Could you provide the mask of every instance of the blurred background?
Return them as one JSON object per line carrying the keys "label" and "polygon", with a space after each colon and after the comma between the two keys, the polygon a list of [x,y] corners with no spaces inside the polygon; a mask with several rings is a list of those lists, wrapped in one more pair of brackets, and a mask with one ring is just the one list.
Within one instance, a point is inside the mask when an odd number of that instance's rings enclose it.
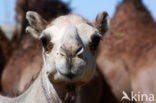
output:
{"label": "blurred background", "polygon": [[[91,1],[85,0],[62,0],[62,2],[63,2],[69,5],[69,6],[72,10],[71,11],[72,13],[79,14],[87,19],[87,20],[92,21],[95,19],[95,15],[100,12],[100,11],[105,10],[108,12],[111,17],[113,17],[115,10],[117,6],[122,0],[95,0],[89,0]],[[15,17],[16,13],[15,9],[16,5],[16,0],[1,0],[0,3],[0,14],[1,12],[0,19],[0,25],[9,38],[10,40],[11,38],[11,32],[15,29],[16,23]],[[145,5],[150,12],[156,22],[156,1],[154,0],[143,0],[144,5]],[[5,29],[6,27],[8,28],[7,30]]]}
{"label": "blurred background", "polygon": [[[40,70],[41,64],[42,66],[41,46],[40,42],[32,37],[31,35],[26,33],[25,29],[28,24],[25,18],[26,11],[31,10],[38,12],[42,17],[49,21],[61,15],[64,15],[70,13],[78,14],[85,18],[91,22],[96,18],[97,14],[103,10],[106,10],[109,14],[111,18],[111,25],[109,30],[105,34],[99,45],[97,57],[97,68],[98,75],[85,87],[84,85],[86,94],[91,101],[84,101],[79,103],[120,103],[123,95],[123,91],[130,95],[131,92],[140,93],[154,94],[156,96],[156,29],[156,0],[0,0],[0,91],[3,95],[7,95],[12,97],[17,96],[24,92],[30,85]],[[135,103],[133,102],[129,102],[125,101],[122,103]],[[145,101],[140,103],[150,103]],[[88,94],[91,95],[89,98]],[[155,101],[152,103],[156,103]],[[86,87],[88,86],[91,88]]]}

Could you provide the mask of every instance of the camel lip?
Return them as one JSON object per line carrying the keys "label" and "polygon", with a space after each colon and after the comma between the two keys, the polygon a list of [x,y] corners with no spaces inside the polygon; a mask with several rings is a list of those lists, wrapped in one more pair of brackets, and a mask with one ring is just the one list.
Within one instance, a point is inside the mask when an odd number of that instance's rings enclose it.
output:
{"label": "camel lip", "polygon": [[81,75],[71,74],[73,73],[64,74],[58,71],[58,75],[62,78],[61,79],[71,83],[78,81],[81,77]]}
{"label": "camel lip", "polygon": [[[77,76],[75,74],[69,73],[70,74],[65,74],[66,77],[70,79],[73,79]],[[63,75],[63,74],[62,73],[62,75]]]}

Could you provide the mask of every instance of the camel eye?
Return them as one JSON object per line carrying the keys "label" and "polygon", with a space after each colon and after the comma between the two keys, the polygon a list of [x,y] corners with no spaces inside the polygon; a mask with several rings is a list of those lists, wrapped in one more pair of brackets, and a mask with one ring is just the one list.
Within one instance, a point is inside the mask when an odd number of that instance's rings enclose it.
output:
{"label": "camel eye", "polygon": [[54,45],[52,42],[49,42],[46,48],[46,50],[48,53],[51,52],[52,49]]}
{"label": "camel eye", "polygon": [[40,39],[44,48],[47,53],[49,53],[52,49],[54,44],[51,42],[50,41],[50,37],[48,35],[42,34],[44,35],[40,37]]}
{"label": "camel eye", "polygon": [[93,35],[91,38],[91,42],[89,43],[89,47],[92,53],[94,53],[96,51],[100,41],[102,38],[102,36],[95,34],[97,35]]}
{"label": "camel eye", "polygon": [[46,36],[42,36],[40,39],[44,48],[45,47],[47,46],[49,41],[47,37]]}

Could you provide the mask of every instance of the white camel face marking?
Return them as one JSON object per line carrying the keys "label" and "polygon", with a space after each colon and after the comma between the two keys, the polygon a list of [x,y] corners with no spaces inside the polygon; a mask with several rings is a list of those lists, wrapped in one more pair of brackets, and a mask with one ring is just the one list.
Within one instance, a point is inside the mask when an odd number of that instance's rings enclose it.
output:
{"label": "white camel face marking", "polygon": [[[89,44],[91,41],[90,37],[92,36],[90,35],[99,35],[97,29],[90,26],[91,25],[85,24],[78,24],[78,25],[59,28],[57,26],[53,25],[44,30],[43,32],[49,34],[51,38],[52,36],[53,38],[49,41],[52,42],[54,44],[52,49],[50,53],[49,51],[48,53],[44,50],[45,56],[44,54],[45,62],[46,66],[49,71],[52,71],[52,69],[55,71],[57,76],[63,80],[70,82],[74,82],[75,81],[80,80],[84,82],[90,80],[95,71],[96,66],[95,59],[95,54],[92,54],[89,49]],[[55,68],[52,67],[54,66]],[[54,30],[55,28],[55,32]]]}
{"label": "white camel face marking", "polygon": [[[106,16],[108,16],[106,12],[101,12],[96,21],[94,21],[94,27],[93,24],[89,24],[86,20],[81,17],[77,15],[70,15],[62,16],[57,18],[48,25],[46,25],[46,22],[36,13],[32,12],[28,12],[27,14],[27,18],[31,27],[27,27],[27,31],[34,35],[35,34],[40,34],[39,37],[42,42],[43,46],[43,50],[44,68],[46,68],[48,73],[52,77],[54,82],[59,82],[61,81],[73,83],[76,82],[80,82],[85,83],[92,79],[93,76],[96,68],[96,59],[95,61],[96,53],[96,48],[102,36],[99,30],[102,29],[100,30],[107,31],[103,29],[108,28],[106,27],[102,28],[103,25],[107,26],[107,24],[100,24],[103,23],[108,23],[106,19],[109,18]],[[99,26],[100,29],[98,29]],[[97,22],[97,27],[96,25]]]}

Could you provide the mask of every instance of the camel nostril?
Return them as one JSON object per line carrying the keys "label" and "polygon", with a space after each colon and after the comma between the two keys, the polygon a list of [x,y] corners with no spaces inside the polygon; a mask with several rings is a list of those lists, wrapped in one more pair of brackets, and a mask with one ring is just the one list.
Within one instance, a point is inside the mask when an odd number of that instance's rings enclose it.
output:
{"label": "camel nostril", "polygon": [[84,50],[82,46],[81,47],[80,46],[76,52],[77,57],[78,56],[83,53]]}
{"label": "camel nostril", "polygon": [[64,53],[60,53],[61,56],[65,56],[65,54]]}
{"label": "camel nostril", "polygon": [[62,56],[66,56],[66,52],[64,47],[62,45],[60,48],[60,53],[58,53]]}

